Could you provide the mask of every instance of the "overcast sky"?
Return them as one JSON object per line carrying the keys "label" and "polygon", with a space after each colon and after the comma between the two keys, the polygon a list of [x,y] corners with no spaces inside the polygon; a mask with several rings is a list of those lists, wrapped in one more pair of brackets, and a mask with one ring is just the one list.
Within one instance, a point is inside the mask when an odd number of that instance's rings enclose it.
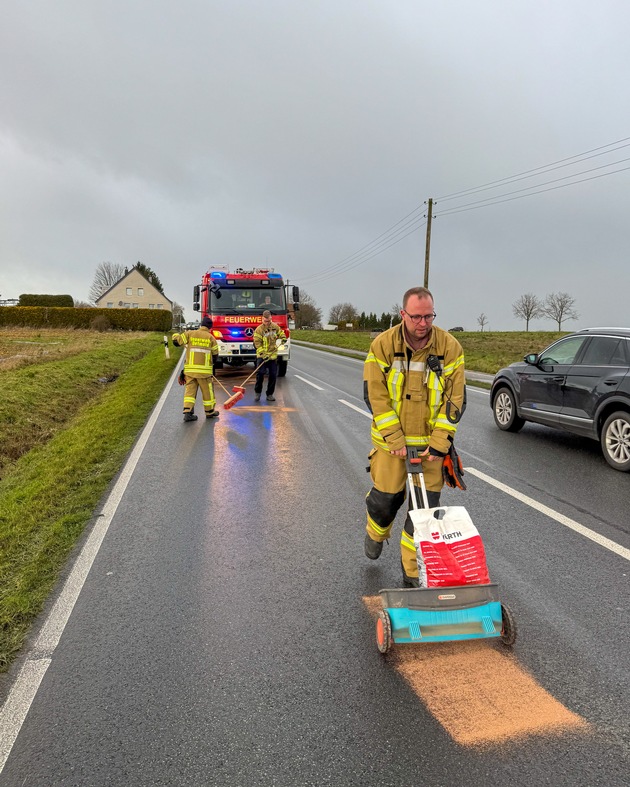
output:
{"label": "overcast sky", "polygon": [[[105,260],[129,266],[140,260],[158,273],[168,298],[184,305],[187,319],[192,319],[192,288],[211,265],[271,266],[311,295],[327,317],[332,304],[349,300],[361,311],[389,311],[408,287],[424,283],[426,199],[434,198],[429,285],[435,295],[438,325],[478,330],[477,318],[484,312],[490,330],[522,329],[511,308],[521,294],[570,293],[580,316],[563,328],[629,324],[630,178],[630,164],[630,4],[625,0],[477,0],[246,0],[74,0],[3,2],[0,10],[0,298],[12,298],[24,293],[66,293],[86,301],[97,265]],[[587,153],[591,157],[475,194],[460,193]],[[549,319],[539,319],[532,329],[553,330]],[[492,197],[496,204],[471,204]]]}

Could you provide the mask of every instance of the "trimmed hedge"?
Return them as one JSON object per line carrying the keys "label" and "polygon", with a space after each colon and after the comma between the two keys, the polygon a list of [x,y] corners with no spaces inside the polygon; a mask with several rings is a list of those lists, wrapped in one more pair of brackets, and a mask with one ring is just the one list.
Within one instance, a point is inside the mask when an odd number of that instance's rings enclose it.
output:
{"label": "trimmed hedge", "polygon": [[34,306],[61,307],[74,307],[74,301],[71,295],[28,294],[21,294],[19,300],[19,307]]}
{"label": "trimmed hedge", "polygon": [[172,326],[172,313],[168,310],[140,309],[82,308],[72,308],[37,306],[0,307],[0,326],[12,325],[34,327],[70,327],[90,329],[94,320],[102,317],[106,319],[112,329],[148,331],[170,331]]}

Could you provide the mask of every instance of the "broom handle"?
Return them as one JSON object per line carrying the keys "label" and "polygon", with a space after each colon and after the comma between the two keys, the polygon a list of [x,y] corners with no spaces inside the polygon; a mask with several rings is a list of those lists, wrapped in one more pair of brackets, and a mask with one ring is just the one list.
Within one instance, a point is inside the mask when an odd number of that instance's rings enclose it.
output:
{"label": "broom handle", "polygon": [[212,377],[220,386],[224,391],[224,392],[228,394],[228,396],[231,396],[231,393],[227,391],[227,390],[220,381],[215,377],[217,376],[212,375]]}
{"label": "broom handle", "polygon": [[243,381],[242,385],[244,386],[258,371],[261,364],[257,365],[253,372]]}

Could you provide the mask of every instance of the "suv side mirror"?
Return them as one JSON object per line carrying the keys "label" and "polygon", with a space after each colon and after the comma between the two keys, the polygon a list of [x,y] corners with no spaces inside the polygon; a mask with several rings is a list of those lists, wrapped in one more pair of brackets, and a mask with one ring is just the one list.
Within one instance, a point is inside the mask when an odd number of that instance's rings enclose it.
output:
{"label": "suv side mirror", "polygon": [[524,362],[530,365],[538,366],[539,357],[538,354],[534,353],[533,353],[526,355],[524,358]]}

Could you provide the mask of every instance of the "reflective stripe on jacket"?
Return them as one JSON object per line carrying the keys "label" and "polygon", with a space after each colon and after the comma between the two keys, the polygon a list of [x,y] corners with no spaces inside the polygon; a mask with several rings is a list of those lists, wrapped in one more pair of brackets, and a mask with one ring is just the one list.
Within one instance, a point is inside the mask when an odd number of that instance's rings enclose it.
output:
{"label": "reflective stripe on jacket", "polygon": [[173,335],[173,341],[186,349],[184,369],[185,374],[192,377],[210,377],[213,372],[213,356],[218,355],[219,349],[216,340],[211,334],[207,327],[201,325],[199,329]]}
{"label": "reflective stripe on jacket", "polygon": [[276,340],[279,339],[286,341],[287,337],[283,329],[272,321],[268,327],[261,323],[255,330],[253,337],[253,342],[256,349],[256,355],[259,357],[266,355],[271,360],[277,359],[278,349],[276,345]]}
{"label": "reflective stripe on jacket", "polygon": [[[447,418],[447,399],[444,395],[445,390],[452,403],[449,410],[461,409],[463,403],[465,379],[463,350],[457,339],[443,329],[433,326],[429,342],[421,350],[413,351],[405,340],[404,325],[400,324],[380,334],[372,343],[364,365],[364,388],[365,400],[373,415],[371,434],[373,445],[388,451],[399,450],[406,446],[417,446],[424,450],[428,446],[445,455],[458,426]],[[442,369],[442,375],[438,376],[425,364],[429,355],[438,356]]]}

